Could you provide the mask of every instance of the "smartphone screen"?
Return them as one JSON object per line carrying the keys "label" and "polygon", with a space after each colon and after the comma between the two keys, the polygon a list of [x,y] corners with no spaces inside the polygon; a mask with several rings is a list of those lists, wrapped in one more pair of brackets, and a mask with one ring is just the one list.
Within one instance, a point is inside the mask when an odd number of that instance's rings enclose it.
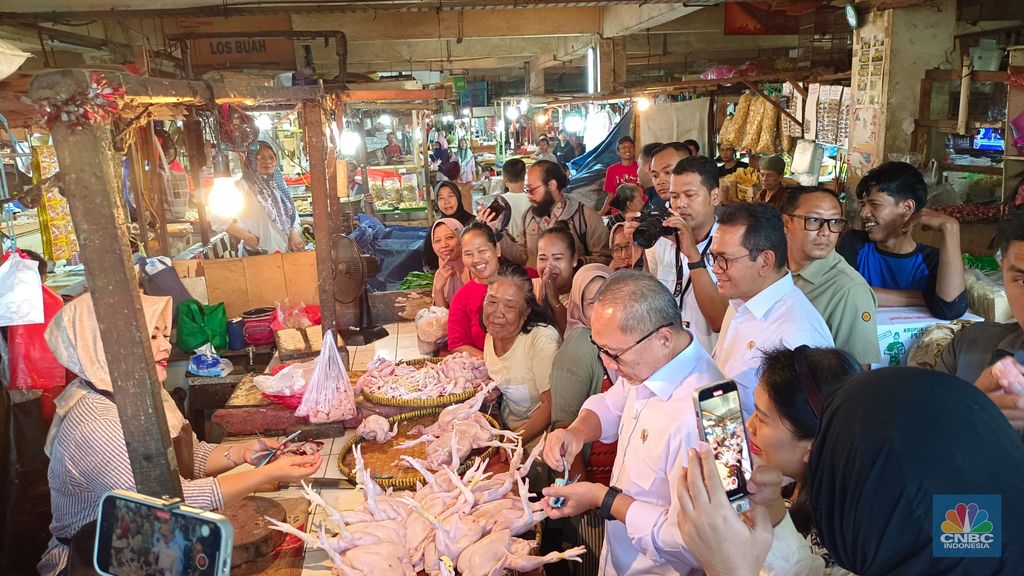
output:
{"label": "smartphone screen", "polygon": [[220,568],[222,540],[225,536],[217,521],[185,513],[173,513],[160,506],[151,505],[115,494],[109,494],[102,500],[99,523],[97,528],[96,569],[102,573],[117,576],[148,576],[156,573],[165,576],[215,576]]}
{"label": "smartphone screen", "polygon": [[735,382],[728,381],[698,390],[699,416],[704,439],[712,448],[720,478],[730,500],[748,495],[746,481],[751,472],[750,460],[741,407],[740,396]]}
{"label": "smartphone screen", "polygon": [[495,217],[499,216],[503,213],[504,209],[504,205],[496,199],[491,202],[487,208],[492,212]]}

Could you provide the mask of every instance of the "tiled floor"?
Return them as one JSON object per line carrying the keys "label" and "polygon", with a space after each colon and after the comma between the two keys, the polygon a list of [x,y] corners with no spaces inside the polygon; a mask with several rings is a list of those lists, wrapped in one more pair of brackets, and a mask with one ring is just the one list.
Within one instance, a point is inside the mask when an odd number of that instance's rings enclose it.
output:
{"label": "tiled floor", "polygon": [[365,346],[349,346],[349,355],[352,365],[351,370],[365,370],[368,363],[374,358],[379,356],[394,360],[409,360],[424,357],[418,349],[414,322],[405,322],[385,325],[389,336]]}

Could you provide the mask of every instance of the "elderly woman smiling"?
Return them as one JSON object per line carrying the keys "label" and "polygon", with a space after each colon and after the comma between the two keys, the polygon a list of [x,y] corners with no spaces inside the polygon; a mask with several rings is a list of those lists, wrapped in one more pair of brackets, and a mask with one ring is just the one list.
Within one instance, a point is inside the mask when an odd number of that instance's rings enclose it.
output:
{"label": "elderly woman smiling", "polygon": [[501,414],[504,425],[509,429],[521,433],[524,444],[529,444],[549,428],[551,416],[551,397],[549,379],[553,360],[560,344],[559,332],[552,326],[552,319],[540,306],[534,296],[529,277],[522,268],[513,268],[499,273],[490,283],[483,305],[482,318],[487,334],[484,349],[484,358],[490,377],[500,382],[499,388],[503,398]]}

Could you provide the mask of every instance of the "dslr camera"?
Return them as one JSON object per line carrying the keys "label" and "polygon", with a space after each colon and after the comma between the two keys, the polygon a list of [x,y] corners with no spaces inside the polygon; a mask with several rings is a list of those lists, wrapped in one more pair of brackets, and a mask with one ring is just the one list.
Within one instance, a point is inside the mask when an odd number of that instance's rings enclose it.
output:
{"label": "dslr camera", "polygon": [[648,207],[641,212],[640,217],[636,217],[632,220],[639,222],[638,228],[634,231],[633,238],[634,244],[644,249],[652,248],[660,237],[668,237],[675,234],[679,231],[673,227],[664,227],[664,221],[671,215],[667,209],[660,209]]}

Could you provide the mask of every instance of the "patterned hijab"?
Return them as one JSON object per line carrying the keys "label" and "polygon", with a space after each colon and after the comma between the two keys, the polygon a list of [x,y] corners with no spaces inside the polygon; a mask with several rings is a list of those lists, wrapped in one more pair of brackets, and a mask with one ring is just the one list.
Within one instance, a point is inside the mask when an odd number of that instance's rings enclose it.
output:
{"label": "patterned hijab", "polygon": [[243,178],[252,193],[276,227],[287,237],[293,227],[297,211],[294,203],[284,183],[280,168],[276,166],[273,174],[260,174],[257,169],[256,157],[260,149],[265,147],[273,151],[273,147],[265,141],[258,141],[255,145],[249,148],[246,155],[246,166],[243,172]]}
{"label": "patterned hijab", "polygon": [[589,327],[589,323],[583,313],[583,293],[587,285],[596,278],[608,279],[612,272],[605,264],[593,263],[582,266],[574,275],[568,304],[566,334],[576,327]]}

